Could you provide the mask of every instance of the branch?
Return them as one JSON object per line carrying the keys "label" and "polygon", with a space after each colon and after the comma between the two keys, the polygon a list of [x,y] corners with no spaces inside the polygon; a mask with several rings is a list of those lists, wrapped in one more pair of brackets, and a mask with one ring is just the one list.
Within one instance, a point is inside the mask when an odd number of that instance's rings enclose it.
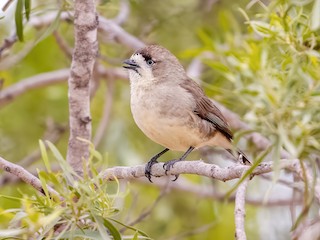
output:
{"label": "branch", "polygon": [[33,48],[35,44],[33,43],[35,42],[28,42],[24,44],[23,49],[13,55],[4,56],[0,58],[0,71],[7,69],[15,65],[21,61],[24,57],[26,57]]}
{"label": "branch", "polygon": [[98,72],[100,77],[102,77],[106,79],[120,79],[125,81],[128,82],[128,77],[127,73],[124,69],[120,67],[110,68],[106,68],[101,65],[98,65],[96,69],[97,69]]}
{"label": "branch", "polygon": [[[109,39],[111,39],[121,44],[129,47],[133,49],[143,48],[145,45],[143,42],[134,36],[128,33],[122,28],[117,24],[118,19],[114,20],[116,21],[107,19],[99,15],[99,21],[100,23],[98,27],[99,30],[107,34]],[[49,13],[45,15],[36,17],[32,17],[29,22],[29,25],[38,28],[49,25],[51,23],[56,19],[57,12],[52,12],[54,13]],[[70,12],[63,12],[59,15],[61,20],[70,20]],[[123,8],[120,12],[122,15],[127,14]],[[119,13],[118,17],[123,19],[123,15],[121,18]]]}
{"label": "branch", "polygon": [[[51,119],[47,120],[47,129],[44,135],[44,136],[40,138],[43,140],[49,141],[54,144],[58,142],[66,131],[67,127],[63,125],[59,125],[49,120]],[[19,161],[18,164],[23,167],[30,169],[30,166],[37,160],[41,158],[41,152],[39,148],[38,148],[32,152]],[[46,143],[44,144],[46,149],[49,147]]]}
{"label": "branch", "polygon": [[[140,178],[136,180],[139,183],[150,185],[151,184],[156,186],[162,189],[162,188],[194,194],[197,198],[207,198],[214,199],[218,201],[225,202],[226,200],[229,202],[234,202],[236,196],[231,196],[227,198],[225,193],[217,191],[212,185],[201,185],[193,183],[182,176],[180,176],[179,181],[173,182],[167,178],[164,177],[153,180],[153,183],[151,183],[145,178]],[[292,198],[282,199],[276,198],[267,200],[263,198],[259,199],[260,198],[253,198],[245,197],[246,204],[263,207],[274,207],[294,205],[299,205],[303,202],[301,198],[297,199],[290,199]]]}
{"label": "branch", "polygon": [[74,4],[74,11],[75,44],[71,67],[70,76],[68,80],[69,114],[70,135],[69,140],[67,154],[67,161],[76,172],[82,175],[83,169],[83,159],[86,160],[89,158],[89,146],[88,142],[80,141],[79,137],[90,141],[91,137],[91,126],[90,103],[90,80],[92,79],[94,62],[98,51],[97,37],[98,17],[95,8],[95,0],[76,0]]}
{"label": "branch", "polygon": [[130,11],[129,3],[128,0],[121,0],[120,3],[120,9],[118,14],[113,20],[116,24],[121,25],[126,21],[129,15]]}
{"label": "branch", "polygon": [[43,87],[44,86],[60,83],[66,81],[68,77],[70,72],[69,69],[61,69],[59,70],[45,73],[39,74],[23,80],[0,91],[0,107],[1,107],[7,104],[12,101],[17,97],[29,90]]}
{"label": "branch", "polygon": [[[0,169],[1,169],[16,176],[40,192],[40,193],[45,194],[45,193],[42,187],[41,182],[39,179],[20,166],[10,162],[1,157],[0,158]],[[59,194],[53,189],[49,186],[47,186],[50,196],[59,196]]]}
{"label": "branch", "polygon": [[54,30],[53,35],[55,38],[56,42],[65,55],[68,59],[72,59],[72,53],[73,49],[70,47],[68,45],[64,38],[57,32],[59,31],[55,31]]}
{"label": "branch", "polygon": [[107,88],[104,104],[103,113],[102,117],[96,131],[96,133],[93,140],[94,145],[97,147],[103,138],[104,134],[105,136],[105,131],[108,125],[110,119],[110,115],[113,103],[114,93],[114,88],[115,82],[114,84],[114,79],[109,79],[111,80],[106,83],[108,83]]}
{"label": "branch", "polygon": [[245,225],[245,215],[246,213],[245,208],[245,204],[246,200],[245,199],[246,191],[249,180],[247,177],[239,186],[237,189],[235,199],[235,208],[234,212],[235,216],[235,239],[238,240],[246,240]]}
{"label": "branch", "polygon": [[[30,90],[52,85],[66,82],[70,74],[70,69],[61,69],[54,71],[40,74],[32,76],[32,77],[20,80],[19,82],[8,87],[0,91],[0,108],[16,99],[19,96]],[[105,78],[113,78],[117,79],[118,78],[122,79],[127,78],[126,72],[121,68],[109,68],[107,69],[100,65],[98,67],[98,74]]]}
{"label": "branch", "polygon": [[5,39],[4,40],[4,41],[1,47],[0,48],[0,59],[2,56],[2,54],[4,50],[8,49],[13,46],[16,41],[17,41],[17,37],[16,34],[13,34],[13,35]]}
{"label": "branch", "polygon": [[[185,161],[177,162],[171,170],[170,169],[169,175],[186,174],[194,174],[208,177],[223,181],[226,181],[234,179],[240,178],[243,172],[249,169],[249,166],[237,164],[235,164],[226,168],[222,168],[217,165],[213,164],[205,163],[200,160],[195,161]],[[131,180],[132,179],[143,177],[145,176],[145,165],[138,165],[131,167],[116,167],[110,168],[105,170],[100,173],[104,179],[110,180],[121,179]],[[266,173],[273,171],[274,162],[262,162],[253,172],[254,175],[258,175]],[[288,169],[294,171],[298,168],[299,164],[299,160],[286,160],[284,159],[280,161],[279,166],[280,169]],[[163,163],[160,163],[153,165],[152,170],[153,176],[157,177],[166,176],[165,171],[163,168]]]}
{"label": "branch", "polygon": [[138,49],[144,47],[145,45],[142,41],[132,35],[128,33],[122,28],[113,21],[100,16],[99,19],[100,22],[99,29],[108,34],[108,38],[117,42],[121,44],[129,47],[133,49]]}
{"label": "branch", "polygon": [[[204,176],[222,181],[226,181],[239,178],[242,176],[243,172],[248,170],[250,167],[245,165],[235,164],[226,168],[222,168],[214,164],[205,163],[199,160],[197,161],[185,161],[177,162],[171,170],[170,169],[169,175],[189,174],[194,174]],[[319,204],[320,201],[320,179],[313,179],[316,177],[309,171],[307,167],[303,167],[308,170],[302,170],[299,159],[286,160],[288,159],[282,159],[277,165],[277,169],[285,169],[297,173],[300,180],[308,182],[308,187],[310,190],[315,192],[315,196]],[[137,165],[139,166],[127,167],[115,167],[104,170],[100,173],[103,178],[108,180],[121,179],[129,180],[146,176],[145,175],[145,165]],[[253,170],[252,175],[259,175],[272,172],[274,164],[273,162],[263,162]],[[163,166],[164,163],[159,163],[154,165],[153,164],[152,172],[154,177],[166,176]],[[315,186],[310,183],[315,182]]]}

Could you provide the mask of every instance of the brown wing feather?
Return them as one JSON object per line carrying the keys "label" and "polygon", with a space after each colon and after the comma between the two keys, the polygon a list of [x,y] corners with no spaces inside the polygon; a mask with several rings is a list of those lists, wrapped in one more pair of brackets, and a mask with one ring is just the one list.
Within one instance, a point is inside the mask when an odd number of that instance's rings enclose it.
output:
{"label": "brown wing feather", "polygon": [[206,96],[201,88],[197,83],[190,79],[187,79],[188,83],[186,84],[181,85],[181,86],[193,95],[195,100],[196,100],[196,108],[194,109],[194,113],[195,113],[201,118],[209,122],[214,125],[214,127],[222,133],[227,139],[231,140],[233,136],[231,131],[226,120],[219,109],[214,105],[210,99]]}

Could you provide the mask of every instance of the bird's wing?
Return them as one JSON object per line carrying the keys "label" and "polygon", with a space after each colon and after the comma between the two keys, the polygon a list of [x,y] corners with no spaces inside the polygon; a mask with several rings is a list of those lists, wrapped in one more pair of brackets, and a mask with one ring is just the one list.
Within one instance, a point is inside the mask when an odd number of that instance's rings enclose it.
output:
{"label": "bird's wing", "polygon": [[182,87],[192,94],[196,102],[196,106],[194,110],[193,110],[195,114],[196,114],[201,118],[209,122],[214,125],[214,127],[218,130],[229,140],[231,140],[233,136],[231,131],[226,120],[219,109],[214,105],[210,99],[206,96],[201,88],[196,82],[191,79],[187,78],[188,83],[186,84],[181,85],[181,88]]}

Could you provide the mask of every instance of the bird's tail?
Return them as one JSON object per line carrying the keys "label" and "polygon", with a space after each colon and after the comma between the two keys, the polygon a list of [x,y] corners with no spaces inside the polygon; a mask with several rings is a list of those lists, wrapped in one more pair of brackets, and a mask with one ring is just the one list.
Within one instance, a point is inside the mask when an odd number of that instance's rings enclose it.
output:
{"label": "bird's tail", "polygon": [[251,161],[248,158],[245,154],[244,152],[239,149],[227,149],[227,151],[233,155],[238,161],[245,165],[252,165]]}

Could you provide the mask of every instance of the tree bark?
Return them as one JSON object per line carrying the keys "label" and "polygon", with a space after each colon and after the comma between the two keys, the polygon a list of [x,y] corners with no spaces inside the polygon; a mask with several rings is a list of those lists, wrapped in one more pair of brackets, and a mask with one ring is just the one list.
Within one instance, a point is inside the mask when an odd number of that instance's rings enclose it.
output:
{"label": "tree bark", "polygon": [[67,161],[79,175],[83,175],[83,161],[87,160],[89,156],[89,143],[80,139],[91,140],[91,125],[90,102],[90,80],[92,77],[94,63],[98,52],[97,35],[98,19],[95,8],[95,2],[92,0],[74,0],[74,11],[75,44],[68,83],[69,88],[68,92],[69,102],[69,116],[70,134],[67,155]]}

